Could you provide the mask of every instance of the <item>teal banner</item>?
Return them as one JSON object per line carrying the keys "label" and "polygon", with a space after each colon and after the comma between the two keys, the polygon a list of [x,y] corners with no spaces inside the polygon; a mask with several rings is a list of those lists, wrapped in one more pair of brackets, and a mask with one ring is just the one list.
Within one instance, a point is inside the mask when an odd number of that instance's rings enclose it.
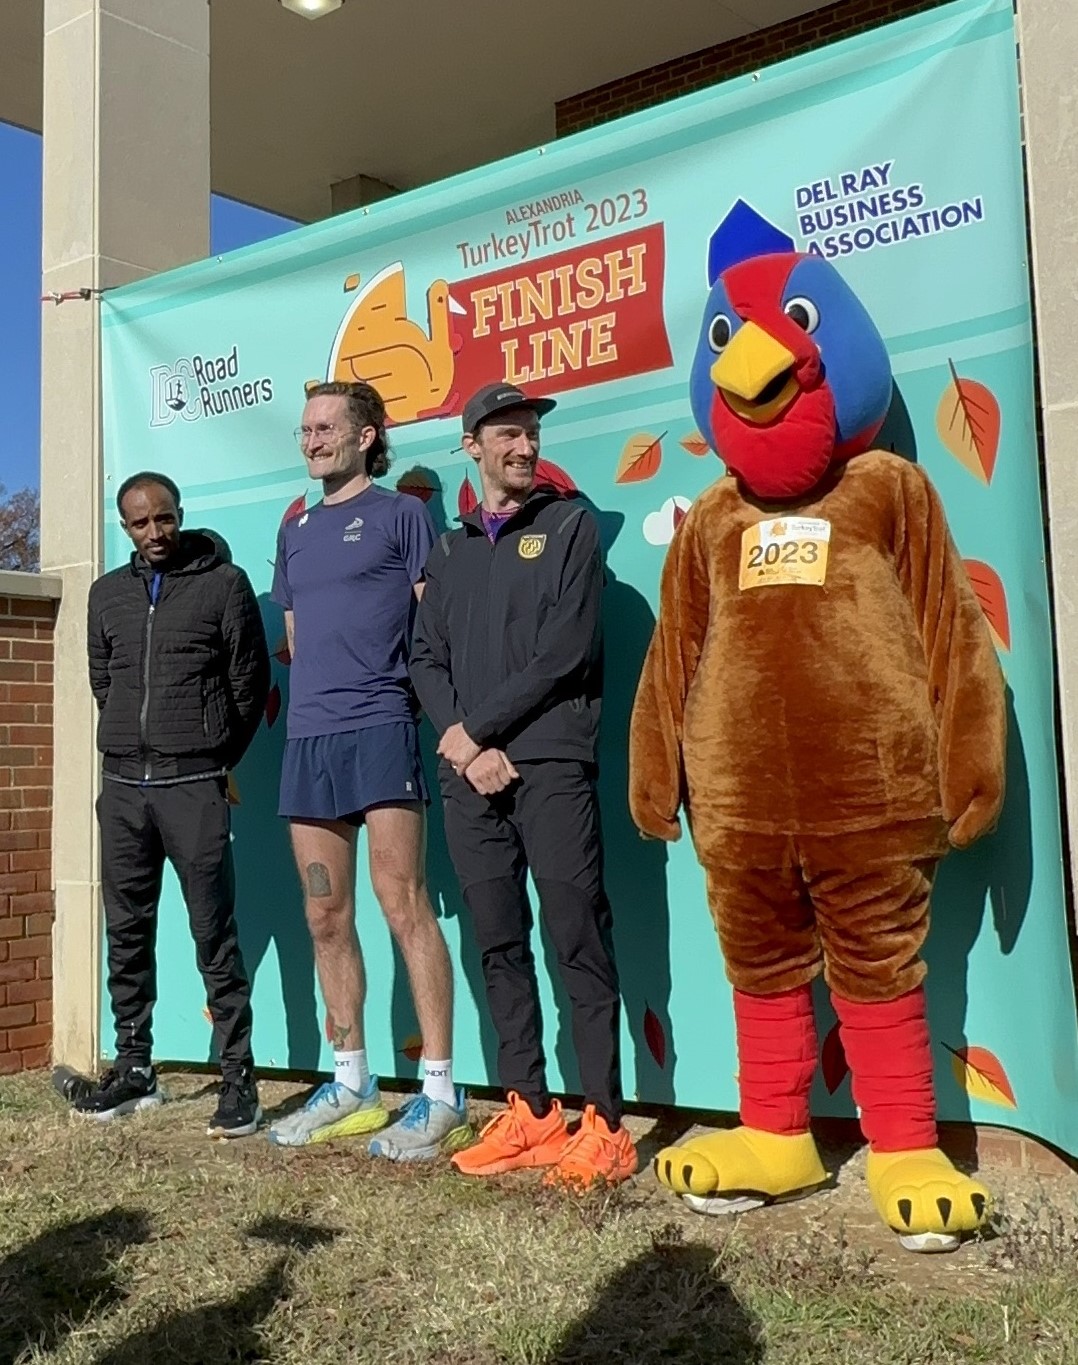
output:
{"label": "teal banner", "polygon": [[[921,463],[936,484],[991,626],[1008,682],[1011,727],[1006,810],[996,835],[944,864],[935,892],[927,984],[941,1117],[1018,1127],[1078,1155],[1078,1044],[1065,903],[1054,715],[1054,672],[1039,478],[1014,26],[1010,0],[962,0],[495,165],[107,294],[103,302],[106,559],[115,566],[129,551],[115,514],[114,491],[126,474],[151,467],[181,484],[188,527],[210,526],[225,536],[259,592],[274,659],[271,701],[254,745],[234,776],[233,836],[243,950],[254,979],[255,1049],[260,1066],[329,1069],[332,1061],[286,829],[275,813],[290,675],[281,616],[268,597],[277,528],[288,509],[316,501],[293,438],[309,379],[368,377],[387,398],[393,463],[387,482],[424,499],[439,530],[474,503],[478,482],[459,445],[461,403],[481,383],[504,377],[561,400],[543,427],[543,458],[596,509],[609,565],[605,620],[609,662],[600,779],[624,1007],[624,1073],[629,1098],[720,1110],[737,1108],[731,1000],[690,840],[667,846],[639,838],[628,817],[626,737],[636,678],[652,630],[662,563],[683,512],[722,473],[690,417],[688,379],[707,287],[707,241],[727,214],[752,212],[835,264],[869,309],[889,346],[898,393],[880,442]],[[361,842],[357,916],[369,976],[368,1033],[372,1066],[385,1077],[414,1077],[419,1045],[405,974],[371,893]],[[463,1083],[494,1083],[494,1040],[486,1019],[480,971],[434,807],[428,876],[457,970],[455,1069]],[[207,1061],[211,1035],[180,894],[170,873],[163,899],[155,1049],[161,1058]],[[553,1084],[572,1094],[578,1085],[565,1008],[546,940],[536,931]],[[822,1060],[814,1097],[817,1114],[852,1114],[853,1105],[829,1006],[820,995]]]}

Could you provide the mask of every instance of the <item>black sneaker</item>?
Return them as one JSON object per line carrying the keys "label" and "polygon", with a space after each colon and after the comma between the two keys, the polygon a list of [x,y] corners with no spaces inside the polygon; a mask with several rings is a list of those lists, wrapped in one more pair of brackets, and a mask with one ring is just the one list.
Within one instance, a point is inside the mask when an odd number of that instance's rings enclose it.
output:
{"label": "black sneaker", "polygon": [[262,1115],[255,1082],[247,1076],[236,1079],[225,1078],[220,1086],[218,1107],[207,1129],[208,1136],[216,1138],[235,1138],[249,1136],[257,1131]]}
{"label": "black sneaker", "polygon": [[84,1091],[82,1086],[72,1100],[75,1111],[95,1120],[104,1121],[160,1105],[164,1098],[158,1087],[156,1073],[152,1067],[147,1070],[115,1067],[106,1071],[95,1085]]}

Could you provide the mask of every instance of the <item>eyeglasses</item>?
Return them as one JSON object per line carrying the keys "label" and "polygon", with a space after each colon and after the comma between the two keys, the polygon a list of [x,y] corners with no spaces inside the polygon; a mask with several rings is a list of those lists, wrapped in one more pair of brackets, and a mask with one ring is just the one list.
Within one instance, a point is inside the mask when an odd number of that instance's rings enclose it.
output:
{"label": "eyeglasses", "polygon": [[319,423],[311,427],[303,426],[297,428],[293,433],[294,438],[302,450],[309,444],[313,437],[317,437],[321,443],[330,443],[335,438],[345,435],[346,431],[333,424]]}

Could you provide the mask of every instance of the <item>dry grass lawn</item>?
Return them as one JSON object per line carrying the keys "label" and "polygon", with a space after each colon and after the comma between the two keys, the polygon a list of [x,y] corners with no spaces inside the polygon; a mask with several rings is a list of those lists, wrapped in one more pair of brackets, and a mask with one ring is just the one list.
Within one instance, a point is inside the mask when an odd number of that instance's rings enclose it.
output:
{"label": "dry grass lawn", "polygon": [[[215,1100],[205,1078],[175,1074],[164,1079],[175,1101],[150,1114],[101,1127],[75,1119],[39,1074],[0,1081],[0,1362],[129,1365],[255,1361],[443,1365],[572,1365],[576,1362],[801,1365],[1028,1365],[1078,1362],[1078,1181],[1043,1181],[1007,1167],[987,1172],[1004,1201],[1005,1235],[943,1258],[915,1258],[900,1252],[869,1211],[857,1156],[846,1162],[836,1188],[808,1201],[728,1221],[697,1218],[661,1189],[649,1172],[614,1194],[574,1200],[542,1193],[533,1175],[470,1183],[444,1165],[403,1171],[371,1160],[357,1141],[294,1152],[276,1151],[261,1137],[229,1144],[212,1144],[202,1134]],[[278,1105],[298,1094],[298,1086],[263,1085],[263,1104]],[[646,1157],[650,1151],[652,1120],[634,1120]]]}

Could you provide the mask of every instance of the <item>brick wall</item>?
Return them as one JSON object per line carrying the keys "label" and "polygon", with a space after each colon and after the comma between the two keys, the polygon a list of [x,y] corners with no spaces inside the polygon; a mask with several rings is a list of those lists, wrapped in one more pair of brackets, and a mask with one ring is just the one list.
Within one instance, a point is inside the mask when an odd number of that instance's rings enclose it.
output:
{"label": "brick wall", "polygon": [[0,574],[0,1074],[47,1065],[50,1054],[52,1006],[51,934],[53,914],[51,863],[53,629],[56,606],[45,582],[34,575]]}
{"label": "brick wall", "polygon": [[905,16],[936,7],[945,0],[842,0],[805,15],[625,76],[556,103],[556,134],[561,137],[643,109],[871,28]]}

